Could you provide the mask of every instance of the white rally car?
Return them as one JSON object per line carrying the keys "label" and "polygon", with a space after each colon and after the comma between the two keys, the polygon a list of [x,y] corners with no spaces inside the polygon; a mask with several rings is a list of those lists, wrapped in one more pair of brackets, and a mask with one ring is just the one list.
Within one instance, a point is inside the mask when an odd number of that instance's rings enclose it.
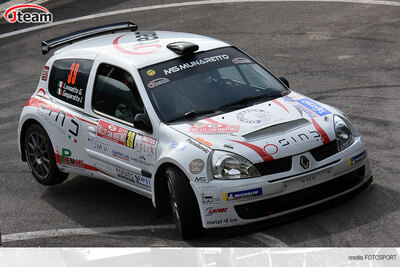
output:
{"label": "white rally car", "polygon": [[[217,228],[243,225],[277,217],[335,199],[370,183],[372,178],[365,144],[357,129],[341,111],[290,90],[286,79],[276,77],[252,58],[237,48],[219,40],[187,33],[138,31],[135,24],[128,22],[92,28],[53,39],[42,43],[43,54],[58,46],[71,44],[56,51],[45,65],[36,90],[23,109],[19,122],[18,139],[23,162],[27,161],[32,174],[39,183],[48,186],[63,183],[69,174],[88,176],[110,182],[151,198],[160,215],[172,212],[178,230],[183,237],[193,237],[204,228]],[[121,30],[132,30],[127,32],[115,33]]]}

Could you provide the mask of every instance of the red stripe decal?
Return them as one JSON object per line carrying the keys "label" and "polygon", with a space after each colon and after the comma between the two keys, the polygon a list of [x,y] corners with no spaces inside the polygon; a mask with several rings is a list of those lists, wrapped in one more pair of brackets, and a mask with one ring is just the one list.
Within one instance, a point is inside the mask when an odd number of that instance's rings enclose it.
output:
{"label": "red stripe decal", "polygon": [[243,145],[244,145],[255,151],[264,161],[268,161],[273,160],[275,159],[270,155],[266,153],[265,153],[263,149],[257,146],[244,142],[233,140],[229,140]]}
{"label": "red stripe decal", "polygon": [[316,119],[312,118],[312,122],[314,125],[314,126],[316,129],[320,134],[322,138],[323,144],[329,143],[330,141],[329,137],[328,136],[324,130],[322,128],[315,120]]}
{"label": "red stripe decal", "polygon": [[271,101],[278,105],[282,107],[284,109],[289,113],[289,110],[281,103],[277,100],[276,99]]}
{"label": "red stripe decal", "polygon": [[78,119],[84,122],[91,124],[95,126],[96,126],[98,125],[94,123],[86,120],[82,118],[76,117]]}
{"label": "red stripe decal", "polygon": [[221,123],[220,123],[212,119],[208,118],[209,119],[204,119],[207,121],[214,124],[223,124]]}

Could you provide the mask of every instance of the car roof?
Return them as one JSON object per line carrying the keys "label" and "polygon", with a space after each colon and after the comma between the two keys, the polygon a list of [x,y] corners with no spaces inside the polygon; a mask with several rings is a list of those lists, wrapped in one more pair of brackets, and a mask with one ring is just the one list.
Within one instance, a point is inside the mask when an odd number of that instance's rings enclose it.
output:
{"label": "car roof", "polygon": [[190,42],[199,46],[198,52],[210,50],[231,45],[213,38],[200,35],[187,33],[166,31],[138,31],[136,32],[122,32],[105,35],[89,39],[72,44],[58,50],[53,54],[60,57],[67,56],[76,56],[81,58],[86,56],[92,58],[96,55],[104,55],[130,62],[138,69],[161,62],[176,58],[180,56],[171,50],[167,48],[168,44],[176,42]]}

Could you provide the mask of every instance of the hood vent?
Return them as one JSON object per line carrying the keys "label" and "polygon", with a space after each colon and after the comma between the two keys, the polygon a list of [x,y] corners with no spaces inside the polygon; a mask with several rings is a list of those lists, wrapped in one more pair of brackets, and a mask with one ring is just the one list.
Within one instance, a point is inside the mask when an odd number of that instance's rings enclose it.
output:
{"label": "hood vent", "polygon": [[243,135],[242,136],[243,138],[248,139],[255,139],[259,137],[271,136],[294,130],[310,123],[307,119],[303,118],[291,121],[277,124],[250,132]]}

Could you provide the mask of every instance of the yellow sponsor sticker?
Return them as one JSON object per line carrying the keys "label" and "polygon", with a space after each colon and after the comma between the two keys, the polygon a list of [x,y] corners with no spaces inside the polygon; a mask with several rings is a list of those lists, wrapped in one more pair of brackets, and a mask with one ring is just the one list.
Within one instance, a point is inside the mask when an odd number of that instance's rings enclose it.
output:
{"label": "yellow sponsor sticker", "polygon": [[146,72],[148,76],[154,76],[156,72],[154,71],[156,70],[151,69]]}
{"label": "yellow sponsor sticker", "polygon": [[127,135],[126,136],[126,146],[132,148],[134,148],[134,142],[136,134],[136,133],[132,131],[128,131]]}

